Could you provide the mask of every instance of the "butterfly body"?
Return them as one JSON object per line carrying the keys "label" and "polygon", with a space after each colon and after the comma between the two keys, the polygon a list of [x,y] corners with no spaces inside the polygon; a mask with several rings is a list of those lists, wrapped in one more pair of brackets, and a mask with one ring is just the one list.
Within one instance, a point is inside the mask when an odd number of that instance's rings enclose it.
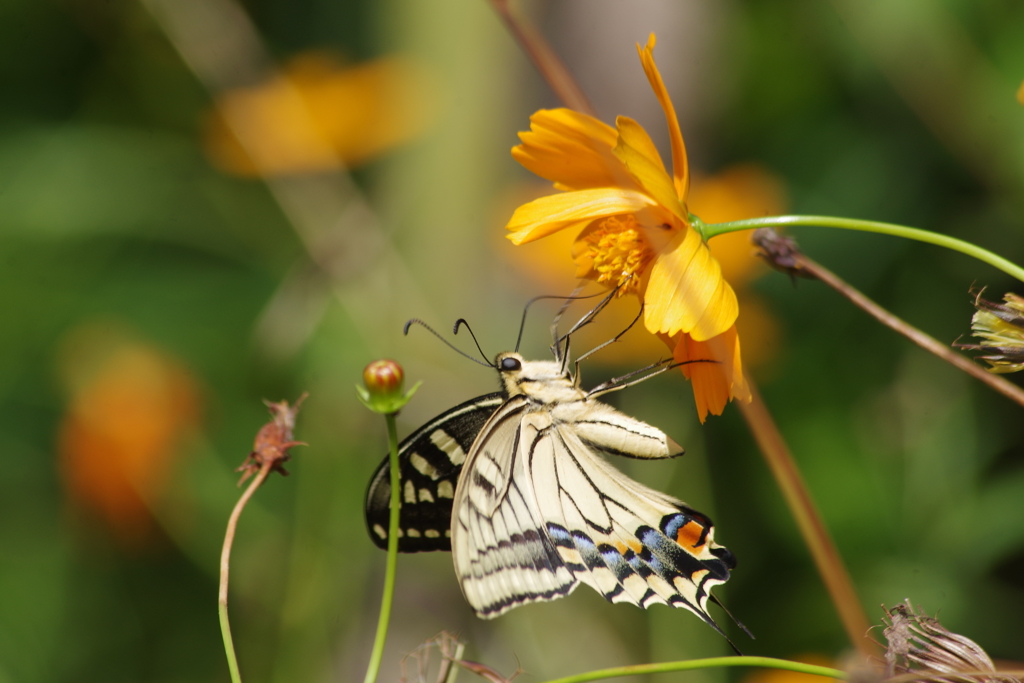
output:
{"label": "butterfly body", "polygon": [[[502,353],[494,361],[504,391],[462,404],[432,421],[404,441],[400,455],[402,477],[435,473],[438,481],[457,479],[455,490],[442,509],[450,512],[449,533],[455,568],[465,597],[481,618],[492,618],[522,604],[564,597],[584,582],[613,602],[628,602],[645,608],[658,603],[687,608],[717,629],[706,609],[712,587],[727,580],[735,562],[730,552],[714,542],[711,520],[676,499],[635,482],[614,468],[603,456],[613,455],[654,460],[681,455],[683,450],[659,429],[623,414],[594,397],[604,391],[585,392],[563,362],[526,361],[516,353]],[[382,464],[372,482],[366,508],[375,543],[386,546],[386,533],[380,533],[390,494],[382,494],[388,469]],[[422,505],[415,485],[404,485],[400,550],[430,549],[409,537]],[[443,424],[457,425],[470,415],[478,432],[472,442],[445,431]],[[432,445],[447,445],[443,458],[434,452],[435,467],[415,467],[427,451],[428,436]],[[446,549],[446,539],[435,538],[436,549]],[[442,466],[459,461],[461,473]]]}

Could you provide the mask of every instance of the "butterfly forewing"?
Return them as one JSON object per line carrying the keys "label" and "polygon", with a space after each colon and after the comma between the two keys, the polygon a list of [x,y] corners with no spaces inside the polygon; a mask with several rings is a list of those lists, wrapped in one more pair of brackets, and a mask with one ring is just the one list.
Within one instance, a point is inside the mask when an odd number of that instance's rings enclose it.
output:
{"label": "butterfly forewing", "polygon": [[[539,503],[530,478],[523,476],[524,462],[531,454],[523,448],[527,442],[532,443],[535,431],[529,424],[530,416],[524,416],[530,402],[520,395],[511,399],[499,409],[483,429],[474,446],[456,497],[458,503],[452,522],[453,557],[457,574],[467,599],[481,617],[493,617],[521,604],[560,597],[571,592],[578,582],[566,567],[545,529]],[[501,497],[494,495],[493,477],[508,482]]]}
{"label": "butterfly forewing", "polygon": [[[401,496],[399,527],[399,552],[451,550],[450,531],[453,497],[464,462],[474,440],[485,423],[504,401],[502,393],[493,393],[467,401],[436,417],[405,439],[399,446],[399,473]],[[386,456],[372,477],[367,494],[365,512],[370,535],[377,546],[386,549],[390,502],[390,473],[389,460]]]}

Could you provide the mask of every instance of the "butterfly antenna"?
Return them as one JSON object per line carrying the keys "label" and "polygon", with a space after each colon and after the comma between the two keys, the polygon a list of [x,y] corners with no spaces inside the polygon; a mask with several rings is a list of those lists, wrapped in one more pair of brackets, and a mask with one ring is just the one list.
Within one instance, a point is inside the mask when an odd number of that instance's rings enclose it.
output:
{"label": "butterfly antenna", "polygon": [[725,613],[746,635],[752,639],[756,639],[752,632],[729,611],[721,600],[712,594],[710,598],[712,602],[722,609]]}
{"label": "butterfly antenna", "polygon": [[407,336],[410,328],[414,323],[427,329],[432,334],[452,349],[461,355],[473,361],[486,367],[494,367],[489,363],[483,362],[459,349],[434,330],[422,320],[413,318],[406,322],[403,329],[403,334]]}
{"label": "butterfly antenna", "polygon": [[580,283],[574,290],[571,296],[565,298],[562,305],[554,317],[551,324],[550,329],[553,341],[551,349],[557,361],[561,362],[563,358],[563,352],[558,333],[558,326],[563,315],[573,301],[579,299],[579,294],[587,284],[582,280]]}
{"label": "butterfly antenna", "polygon": [[584,288],[585,284],[582,284],[574,290],[573,294],[567,297],[558,295],[543,295],[535,297],[529,300],[524,307],[519,332],[514,350],[518,352],[524,332],[526,319],[528,311],[532,304],[540,300],[549,299],[554,299],[565,300],[565,304],[556,316],[552,329],[556,329],[558,320],[571,301],[579,299],[585,299],[600,295],[600,293],[584,296],[578,296],[578,293]]}
{"label": "butterfly antenna", "polygon": [[564,334],[560,336],[556,336],[554,348],[561,349],[561,342],[566,340],[566,347],[568,347],[568,339],[575,333],[587,325],[593,322],[594,318],[608,305],[614,296],[618,293],[621,286],[615,288],[609,293],[592,309],[583,316]]}
{"label": "butterfly antenna", "polygon": [[[456,321],[453,330],[453,334],[457,335],[461,326],[464,326],[470,334],[475,344],[483,359],[486,360],[489,358],[483,351],[477,339],[468,322],[465,319],[461,318]],[[490,362],[486,364],[490,367]]]}
{"label": "butterfly antenna", "polygon": [[576,360],[577,367],[581,361],[600,350],[618,341],[630,330],[634,327],[641,317],[644,309],[641,303],[638,313],[631,323],[614,337],[611,339],[601,344],[580,356]]}

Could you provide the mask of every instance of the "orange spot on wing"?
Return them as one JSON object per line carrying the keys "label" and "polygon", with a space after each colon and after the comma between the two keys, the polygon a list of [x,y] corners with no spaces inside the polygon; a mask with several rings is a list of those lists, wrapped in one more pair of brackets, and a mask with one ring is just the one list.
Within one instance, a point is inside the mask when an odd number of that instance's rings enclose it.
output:
{"label": "orange spot on wing", "polygon": [[643,546],[637,539],[629,539],[628,543],[618,542],[615,545],[616,549],[623,555],[630,549],[635,555],[641,553]]}
{"label": "orange spot on wing", "polygon": [[704,533],[704,527],[695,521],[691,520],[679,529],[676,540],[682,547],[698,552],[703,549],[703,544],[702,537]]}

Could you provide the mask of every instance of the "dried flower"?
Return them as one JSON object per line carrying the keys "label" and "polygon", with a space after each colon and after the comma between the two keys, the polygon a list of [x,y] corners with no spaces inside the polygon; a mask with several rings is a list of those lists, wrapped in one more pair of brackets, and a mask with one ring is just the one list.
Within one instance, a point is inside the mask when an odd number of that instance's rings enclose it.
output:
{"label": "dried flower", "polygon": [[789,275],[794,281],[796,277],[815,278],[806,269],[801,260],[802,254],[795,240],[781,235],[772,228],[760,228],[753,232],[752,243],[759,248],[757,255],[774,268]]}
{"label": "dried flower", "polygon": [[1011,292],[1004,295],[1005,305],[994,303],[981,298],[982,290],[976,294],[974,304],[977,310],[972,319],[972,332],[984,343],[975,345],[955,343],[954,346],[962,349],[983,352],[978,358],[985,361],[991,366],[988,370],[994,373],[1011,373],[1024,369],[1024,298]]}
{"label": "dried flower", "polygon": [[[923,675],[917,680],[938,683],[969,683],[974,682],[993,683],[997,682],[1020,683],[1014,676],[998,674],[990,658],[978,644],[962,635],[953,633],[941,625],[937,619],[916,611],[907,599],[905,603],[886,610],[884,635],[888,644],[885,656],[888,676],[913,673]],[[959,673],[993,672],[991,676],[958,676],[949,674]]]}
{"label": "dried flower", "polygon": [[260,429],[255,437],[253,450],[236,470],[244,473],[238,483],[240,485],[265,466],[285,476],[289,473],[282,467],[290,458],[289,448],[307,443],[292,440],[297,412],[308,394],[303,393],[291,407],[286,400],[277,403],[265,402],[274,418]]}

